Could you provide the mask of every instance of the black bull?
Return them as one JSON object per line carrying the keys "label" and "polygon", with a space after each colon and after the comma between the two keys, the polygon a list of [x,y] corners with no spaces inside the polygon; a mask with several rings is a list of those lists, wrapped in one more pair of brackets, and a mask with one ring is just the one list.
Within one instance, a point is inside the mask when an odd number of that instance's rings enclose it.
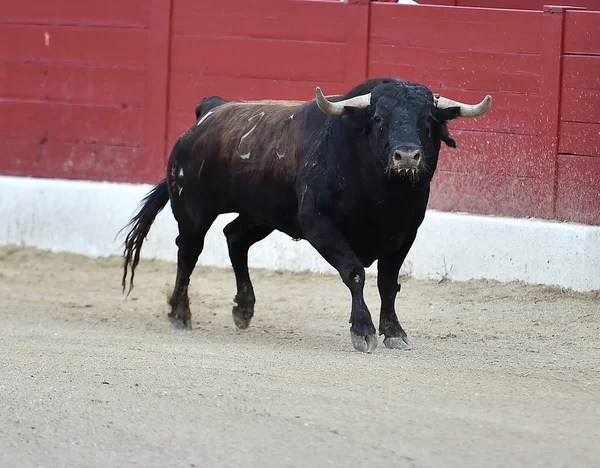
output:
{"label": "black bull", "polygon": [[232,317],[238,329],[248,328],[254,312],[255,297],[248,270],[248,250],[276,229],[295,239],[306,239],[336,271],[351,293],[350,329],[353,346],[359,351],[370,352],[377,346],[377,333],[363,295],[366,268],[378,259],[377,283],[381,299],[379,330],[388,348],[411,349],[406,333],[400,325],[395,310],[399,270],[412,245],[425,214],[441,143],[456,148],[456,143],[449,135],[447,121],[460,117],[476,117],[486,112],[492,103],[490,95],[477,105],[466,105],[434,94],[425,86],[392,78],[378,78],[362,82],[344,95],[326,98],[316,87],[316,100],[307,101],[228,101],[216,96],[204,99],[196,108],[197,122],[175,142],[167,165],[166,176],[143,200],[143,206],[126,227],[131,227],[125,242],[123,288],[126,284],[127,270],[131,267],[130,289],[143,242],[156,216],[169,201],[179,229],[176,283],[169,301],[171,309],[168,315],[175,325],[192,326],[187,289],[190,277],[203,248],[205,235],[219,214],[234,212],[240,214],[224,230],[237,287]]}

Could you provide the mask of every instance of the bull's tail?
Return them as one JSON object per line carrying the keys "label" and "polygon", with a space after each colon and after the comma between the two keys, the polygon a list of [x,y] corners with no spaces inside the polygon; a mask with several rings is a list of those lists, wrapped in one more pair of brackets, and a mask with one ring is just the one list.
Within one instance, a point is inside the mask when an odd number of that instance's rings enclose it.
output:
{"label": "bull's tail", "polygon": [[169,200],[169,196],[167,184],[167,180],[163,179],[161,182],[154,186],[142,201],[141,207],[136,215],[132,218],[130,222],[119,231],[131,227],[125,241],[123,270],[124,269],[122,281],[123,293],[125,290],[128,267],[132,268],[131,269],[130,285],[128,295],[133,288],[133,282],[135,269],[139,262],[142,245],[157,215],[166,205]]}

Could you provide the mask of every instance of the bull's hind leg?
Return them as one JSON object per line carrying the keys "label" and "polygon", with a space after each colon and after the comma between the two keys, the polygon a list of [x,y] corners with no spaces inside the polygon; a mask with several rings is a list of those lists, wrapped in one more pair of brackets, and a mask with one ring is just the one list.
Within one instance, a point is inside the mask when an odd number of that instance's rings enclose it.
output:
{"label": "bull's hind leg", "polygon": [[195,223],[188,219],[178,219],[179,229],[179,234],[176,240],[178,248],[177,275],[173,292],[168,302],[171,307],[171,310],[168,315],[171,321],[176,328],[180,328],[184,327],[191,328],[191,313],[189,305],[188,288],[190,277],[194,269],[198,259],[203,249],[205,236],[217,216],[202,216]]}
{"label": "bull's hind leg", "polygon": [[233,301],[237,304],[233,306],[232,313],[234,322],[237,328],[242,329],[246,329],[249,325],[254,313],[255,296],[249,274],[248,267],[248,253],[249,249],[252,245],[268,236],[274,230],[270,228],[254,224],[250,219],[243,216],[240,216],[223,228],[227,239],[229,254],[232,265],[235,275],[237,292]]}

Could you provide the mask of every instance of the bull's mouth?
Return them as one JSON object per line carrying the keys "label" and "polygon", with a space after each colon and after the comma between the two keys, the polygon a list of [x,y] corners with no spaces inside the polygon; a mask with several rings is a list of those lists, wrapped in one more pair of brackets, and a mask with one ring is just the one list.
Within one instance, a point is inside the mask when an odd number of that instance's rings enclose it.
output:
{"label": "bull's mouth", "polygon": [[391,167],[389,167],[387,172],[391,175],[395,176],[396,178],[405,179],[409,181],[414,184],[420,180],[422,173],[422,168],[418,165],[409,165],[403,164],[401,165],[396,163],[391,165]]}

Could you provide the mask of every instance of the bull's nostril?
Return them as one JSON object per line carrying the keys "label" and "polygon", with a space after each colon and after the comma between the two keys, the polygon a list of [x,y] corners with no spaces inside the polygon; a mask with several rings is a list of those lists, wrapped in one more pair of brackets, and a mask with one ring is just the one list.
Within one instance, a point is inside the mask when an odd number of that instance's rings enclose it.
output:
{"label": "bull's nostril", "polygon": [[400,161],[402,159],[402,155],[401,151],[397,150],[394,153],[394,159],[398,161]]}
{"label": "bull's nostril", "polygon": [[417,153],[413,156],[413,160],[416,162],[419,162],[421,158],[421,153],[419,152]]}

